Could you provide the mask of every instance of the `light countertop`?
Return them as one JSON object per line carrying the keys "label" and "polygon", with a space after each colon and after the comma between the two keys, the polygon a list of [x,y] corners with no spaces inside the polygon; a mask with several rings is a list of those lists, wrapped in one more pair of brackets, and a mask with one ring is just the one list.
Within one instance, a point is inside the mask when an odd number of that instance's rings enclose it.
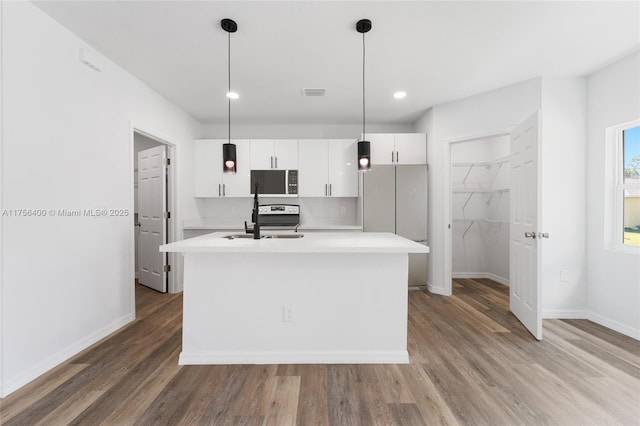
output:
{"label": "light countertop", "polygon": [[[184,230],[207,230],[216,231],[239,230],[244,230],[244,222],[239,221],[236,219],[216,218],[214,219],[208,219],[185,221],[183,227]],[[323,223],[304,223],[299,226],[299,230],[329,230],[362,231],[362,225],[333,224]]]}
{"label": "light countertop", "polygon": [[[304,234],[303,238],[270,239],[266,238],[255,240],[248,238],[229,240],[224,237],[238,232],[217,232],[164,245],[160,247],[160,252],[180,252],[184,253],[199,252],[224,253],[429,253],[429,247],[390,233],[329,232],[325,233],[316,232]],[[263,235],[278,234],[278,232],[264,232]]]}

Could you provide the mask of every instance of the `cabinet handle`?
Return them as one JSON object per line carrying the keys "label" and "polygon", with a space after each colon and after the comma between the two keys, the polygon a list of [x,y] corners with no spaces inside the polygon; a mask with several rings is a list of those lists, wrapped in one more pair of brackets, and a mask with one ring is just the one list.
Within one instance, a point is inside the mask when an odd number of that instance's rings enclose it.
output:
{"label": "cabinet handle", "polygon": [[219,189],[219,196],[221,196],[221,184],[218,185]]}
{"label": "cabinet handle", "polygon": [[399,161],[399,153],[400,152],[396,151],[396,163],[400,162]]}
{"label": "cabinet handle", "polygon": [[277,156],[273,157],[275,158],[275,167],[277,170],[278,166],[278,162],[277,160],[278,160]]}
{"label": "cabinet handle", "polygon": [[223,196],[226,196],[226,184],[222,184],[223,194]]}
{"label": "cabinet handle", "polygon": [[271,156],[270,159],[270,168],[273,169],[273,156]]}
{"label": "cabinet handle", "polygon": [[394,163],[394,151],[392,151],[392,163]]}
{"label": "cabinet handle", "polygon": [[325,184],[325,196],[328,196],[328,184]]}
{"label": "cabinet handle", "polygon": [[332,184],[329,184],[329,196],[332,196]]}

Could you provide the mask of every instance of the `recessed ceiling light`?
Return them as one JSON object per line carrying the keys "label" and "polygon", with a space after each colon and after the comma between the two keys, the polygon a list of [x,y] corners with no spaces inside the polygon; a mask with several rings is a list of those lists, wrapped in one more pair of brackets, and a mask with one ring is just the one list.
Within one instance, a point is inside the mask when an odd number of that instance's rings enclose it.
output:
{"label": "recessed ceiling light", "polygon": [[402,99],[406,97],[406,92],[402,91],[398,91],[393,94],[393,97],[396,99]]}
{"label": "recessed ceiling light", "polygon": [[229,92],[225,95],[229,98],[232,99],[237,99],[239,98],[239,94],[235,92]]}

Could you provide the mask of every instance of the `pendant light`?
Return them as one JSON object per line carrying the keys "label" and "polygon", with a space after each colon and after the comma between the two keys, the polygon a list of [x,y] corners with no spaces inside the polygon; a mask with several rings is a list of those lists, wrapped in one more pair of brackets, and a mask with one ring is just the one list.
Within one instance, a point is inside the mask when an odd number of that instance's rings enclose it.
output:
{"label": "pendant light", "polygon": [[367,19],[360,19],[356,25],[356,30],[362,34],[363,49],[362,60],[362,113],[363,120],[362,139],[357,143],[358,159],[358,172],[365,172],[370,171],[371,167],[370,154],[370,142],[366,140],[365,131],[365,51],[365,34],[371,30],[372,26],[371,20]]}
{"label": "pendant light", "polygon": [[223,173],[236,173],[237,168],[236,145],[231,143],[231,99],[235,99],[238,97],[236,93],[231,92],[231,82],[230,49],[230,41],[231,33],[237,32],[237,25],[235,21],[226,18],[221,20],[221,28],[228,33],[228,90],[227,94],[228,102],[228,142],[223,145]]}

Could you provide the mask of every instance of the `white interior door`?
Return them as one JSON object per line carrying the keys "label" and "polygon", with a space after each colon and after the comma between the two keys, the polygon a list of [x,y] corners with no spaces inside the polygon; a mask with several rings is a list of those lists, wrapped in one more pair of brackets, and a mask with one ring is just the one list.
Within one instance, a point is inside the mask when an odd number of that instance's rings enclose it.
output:
{"label": "white interior door", "polygon": [[538,178],[539,114],[536,113],[521,124],[511,133],[511,172],[510,255],[510,309],[514,314],[533,335],[539,341],[542,337],[541,286],[539,280],[540,250],[541,248],[537,238],[537,230],[539,222],[539,185]]}
{"label": "white interior door", "polygon": [[138,208],[140,226],[138,259],[139,263],[139,283],[161,292],[167,292],[166,254],[159,251],[159,246],[166,243],[166,222],[165,213],[167,209],[166,184],[166,148],[164,145],[138,152]]}

